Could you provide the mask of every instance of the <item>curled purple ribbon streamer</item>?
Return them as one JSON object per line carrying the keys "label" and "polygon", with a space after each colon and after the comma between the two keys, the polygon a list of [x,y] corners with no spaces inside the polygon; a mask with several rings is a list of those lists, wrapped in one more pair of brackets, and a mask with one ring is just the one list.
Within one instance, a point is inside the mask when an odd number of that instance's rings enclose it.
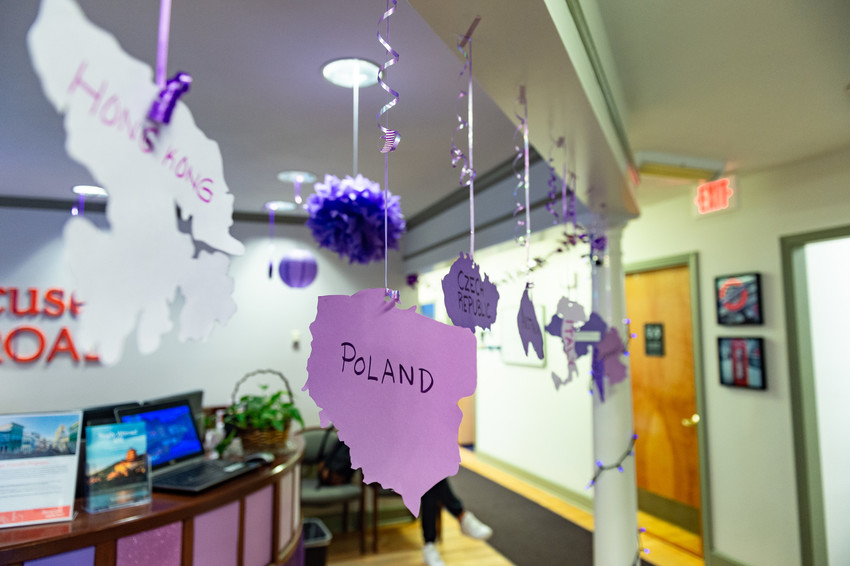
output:
{"label": "curled purple ribbon streamer", "polygon": [[[524,190],[525,181],[523,172],[518,169],[517,164],[525,158],[525,148],[516,142],[516,136],[524,131],[525,123],[525,118],[515,113],[515,115],[519,121],[518,125],[514,133],[514,144],[516,153],[512,163],[513,172],[517,180],[513,193],[515,204],[513,215],[515,219],[514,238],[519,245],[525,245],[526,241],[525,233],[525,220],[519,216],[526,208],[522,203],[519,191]],[[523,234],[519,235],[522,230]]]}
{"label": "curled purple ribbon streamer", "polygon": [[391,58],[384,62],[379,69],[377,79],[379,84],[393,99],[388,102],[382,107],[376,117],[380,130],[382,131],[380,153],[388,153],[395,150],[400,142],[401,137],[398,131],[390,129],[381,124],[381,117],[385,114],[398,103],[399,93],[392,89],[383,79],[389,67],[397,63],[399,59],[399,55],[381,35],[380,27],[382,22],[386,22],[387,38],[389,34],[389,22],[388,18],[395,12],[397,5],[397,0],[387,0],[388,7],[379,20],[377,35],[379,41]]}
{"label": "curled purple ribbon streamer", "polygon": [[166,86],[160,92],[157,100],[154,101],[148,114],[148,118],[152,121],[159,123],[166,124],[170,123],[171,117],[176,104],[181,96],[189,91],[192,82],[192,78],[188,73],[182,72],[178,72],[175,76],[168,80]]}
{"label": "curled purple ribbon streamer", "polygon": [[556,209],[556,205],[560,190],[558,180],[558,176],[551,164],[551,158],[550,160],[550,164],[547,165],[549,174],[547,182],[547,186],[549,187],[548,200],[545,206],[546,210],[554,216],[553,225],[560,223],[560,216],[558,210]]}
{"label": "curled purple ribbon streamer", "polygon": [[[476,172],[470,165],[470,160],[466,154],[457,146],[453,135],[451,141],[451,148],[450,152],[452,167],[457,168],[458,164],[462,163],[459,178],[460,186],[466,186],[472,183],[476,176]],[[470,53],[464,49],[463,41],[457,45],[459,51],[464,58],[464,64],[458,76],[463,77],[469,71],[471,74],[471,68]],[[458,124],[454,131],[456,135],[469,127],[468,121],[464,118],[459,110],[456,114]],[[467,90],[461,89],[457,98],[457,102],[463,101],[468,95]]]}

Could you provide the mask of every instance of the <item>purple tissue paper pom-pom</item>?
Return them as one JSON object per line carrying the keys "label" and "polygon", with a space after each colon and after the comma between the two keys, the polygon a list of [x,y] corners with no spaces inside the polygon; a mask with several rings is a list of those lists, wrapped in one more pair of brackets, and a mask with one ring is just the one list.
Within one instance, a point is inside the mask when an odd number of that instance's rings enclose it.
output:
{"label": "purple tissue paper pom-pom", "polygon": [[[384,258],[384,194],[378,184],[359,174],[354,179],[350,176],[340,179],[332,175],[325,175],[324,183],[314,184],[315,194],[308,196],[305,208],[309,215],[306,224],[319,246],[327,248],[349,258],[349,262],[367,263]],[[398,249],[400,239],[406,228],[400,205],[400,198],[388,192],[387,211],[387,248]]]}

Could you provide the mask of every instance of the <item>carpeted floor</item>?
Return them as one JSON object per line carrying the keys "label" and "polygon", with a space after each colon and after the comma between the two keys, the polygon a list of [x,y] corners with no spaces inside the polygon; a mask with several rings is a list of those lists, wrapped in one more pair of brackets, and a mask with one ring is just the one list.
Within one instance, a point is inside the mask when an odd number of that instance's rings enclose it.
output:
{"label": "carpeted floor", "polygon": [[[593,566],[592,533],[570,522],[549,510],[461,466],[458,475],[450,478],[452,488],[467,508],[484,522],[493,528],[494,533],[488,543],[500,553],[518,566],[541,566],[567,564],[571,566]],[[645,561],[641,561],[641,566],[652,566]]]}

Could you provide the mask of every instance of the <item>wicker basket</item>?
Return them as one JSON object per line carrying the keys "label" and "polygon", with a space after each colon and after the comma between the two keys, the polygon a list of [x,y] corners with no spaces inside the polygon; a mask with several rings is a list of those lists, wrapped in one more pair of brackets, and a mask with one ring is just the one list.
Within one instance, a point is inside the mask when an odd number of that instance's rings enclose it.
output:
{"label": "wicker basket", "polygon": [[[280,454],[287,452],[287,443],[291,421],[285,425],[283,432],[275,429],[264,430],[234,426],[238,436],[241,440],[243,450],[247,453],[265,451]],[[269,369],[262,369],[250,372],[241,378],[236,384],[232,393],[232,407],[238,406],[240,401],[238,395],[239,388],[251,377],[261,374],[272,374],[277,376],[283,381],[290,403],[295,401],[288,381],[281,372]]]}

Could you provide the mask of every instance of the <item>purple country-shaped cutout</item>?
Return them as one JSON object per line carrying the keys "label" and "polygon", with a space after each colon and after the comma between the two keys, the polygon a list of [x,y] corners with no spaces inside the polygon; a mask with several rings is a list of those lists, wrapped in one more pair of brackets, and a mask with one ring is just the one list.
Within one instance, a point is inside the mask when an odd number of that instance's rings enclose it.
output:
{"label": "purple country-shaped cutout", "polygon": [[350,448],[353,469],[362,468],[365,483],[376,482],[401,494],[404,503],[414,515],[418,515],[421,496],[437,482],[458,472],[460,459],[457,437],[462,414],[457,401],[473,394],[476,386],[476,336],[463,329],[438,322],[415,312],[415,308],[401,310],[394,301],[385,301],[385,289],[366,289],[352,295],[319,296],[316,320],[311,324],[312,350],[307,365],[308,378],[304,388],[320,408],[320,425],[334,423],[341,438]]}
{"label": "purple country-shaped cutout", "polygon": [[542,360],[544,356],[543,345],[543,337],[537,317],[534,305],[529,293],[529,288],[527,284],[520,303],[517,319],[519,334],[526,356],[529,354],[529,344],[533,347],[538,358]]}
{"label": "purple country-shaped cutout", "polygon": [[478,264],[474,263],[469,255],[461,253],[458,258],[452,265],[449,272],[442,280],[442,285],[447,313],[452,322],[457,326],[467,328],[474,332],[476,326],[486,329],[491,327],[496,318],[499,295],[496,285],[491,282],[486,274],[482,280]]}

